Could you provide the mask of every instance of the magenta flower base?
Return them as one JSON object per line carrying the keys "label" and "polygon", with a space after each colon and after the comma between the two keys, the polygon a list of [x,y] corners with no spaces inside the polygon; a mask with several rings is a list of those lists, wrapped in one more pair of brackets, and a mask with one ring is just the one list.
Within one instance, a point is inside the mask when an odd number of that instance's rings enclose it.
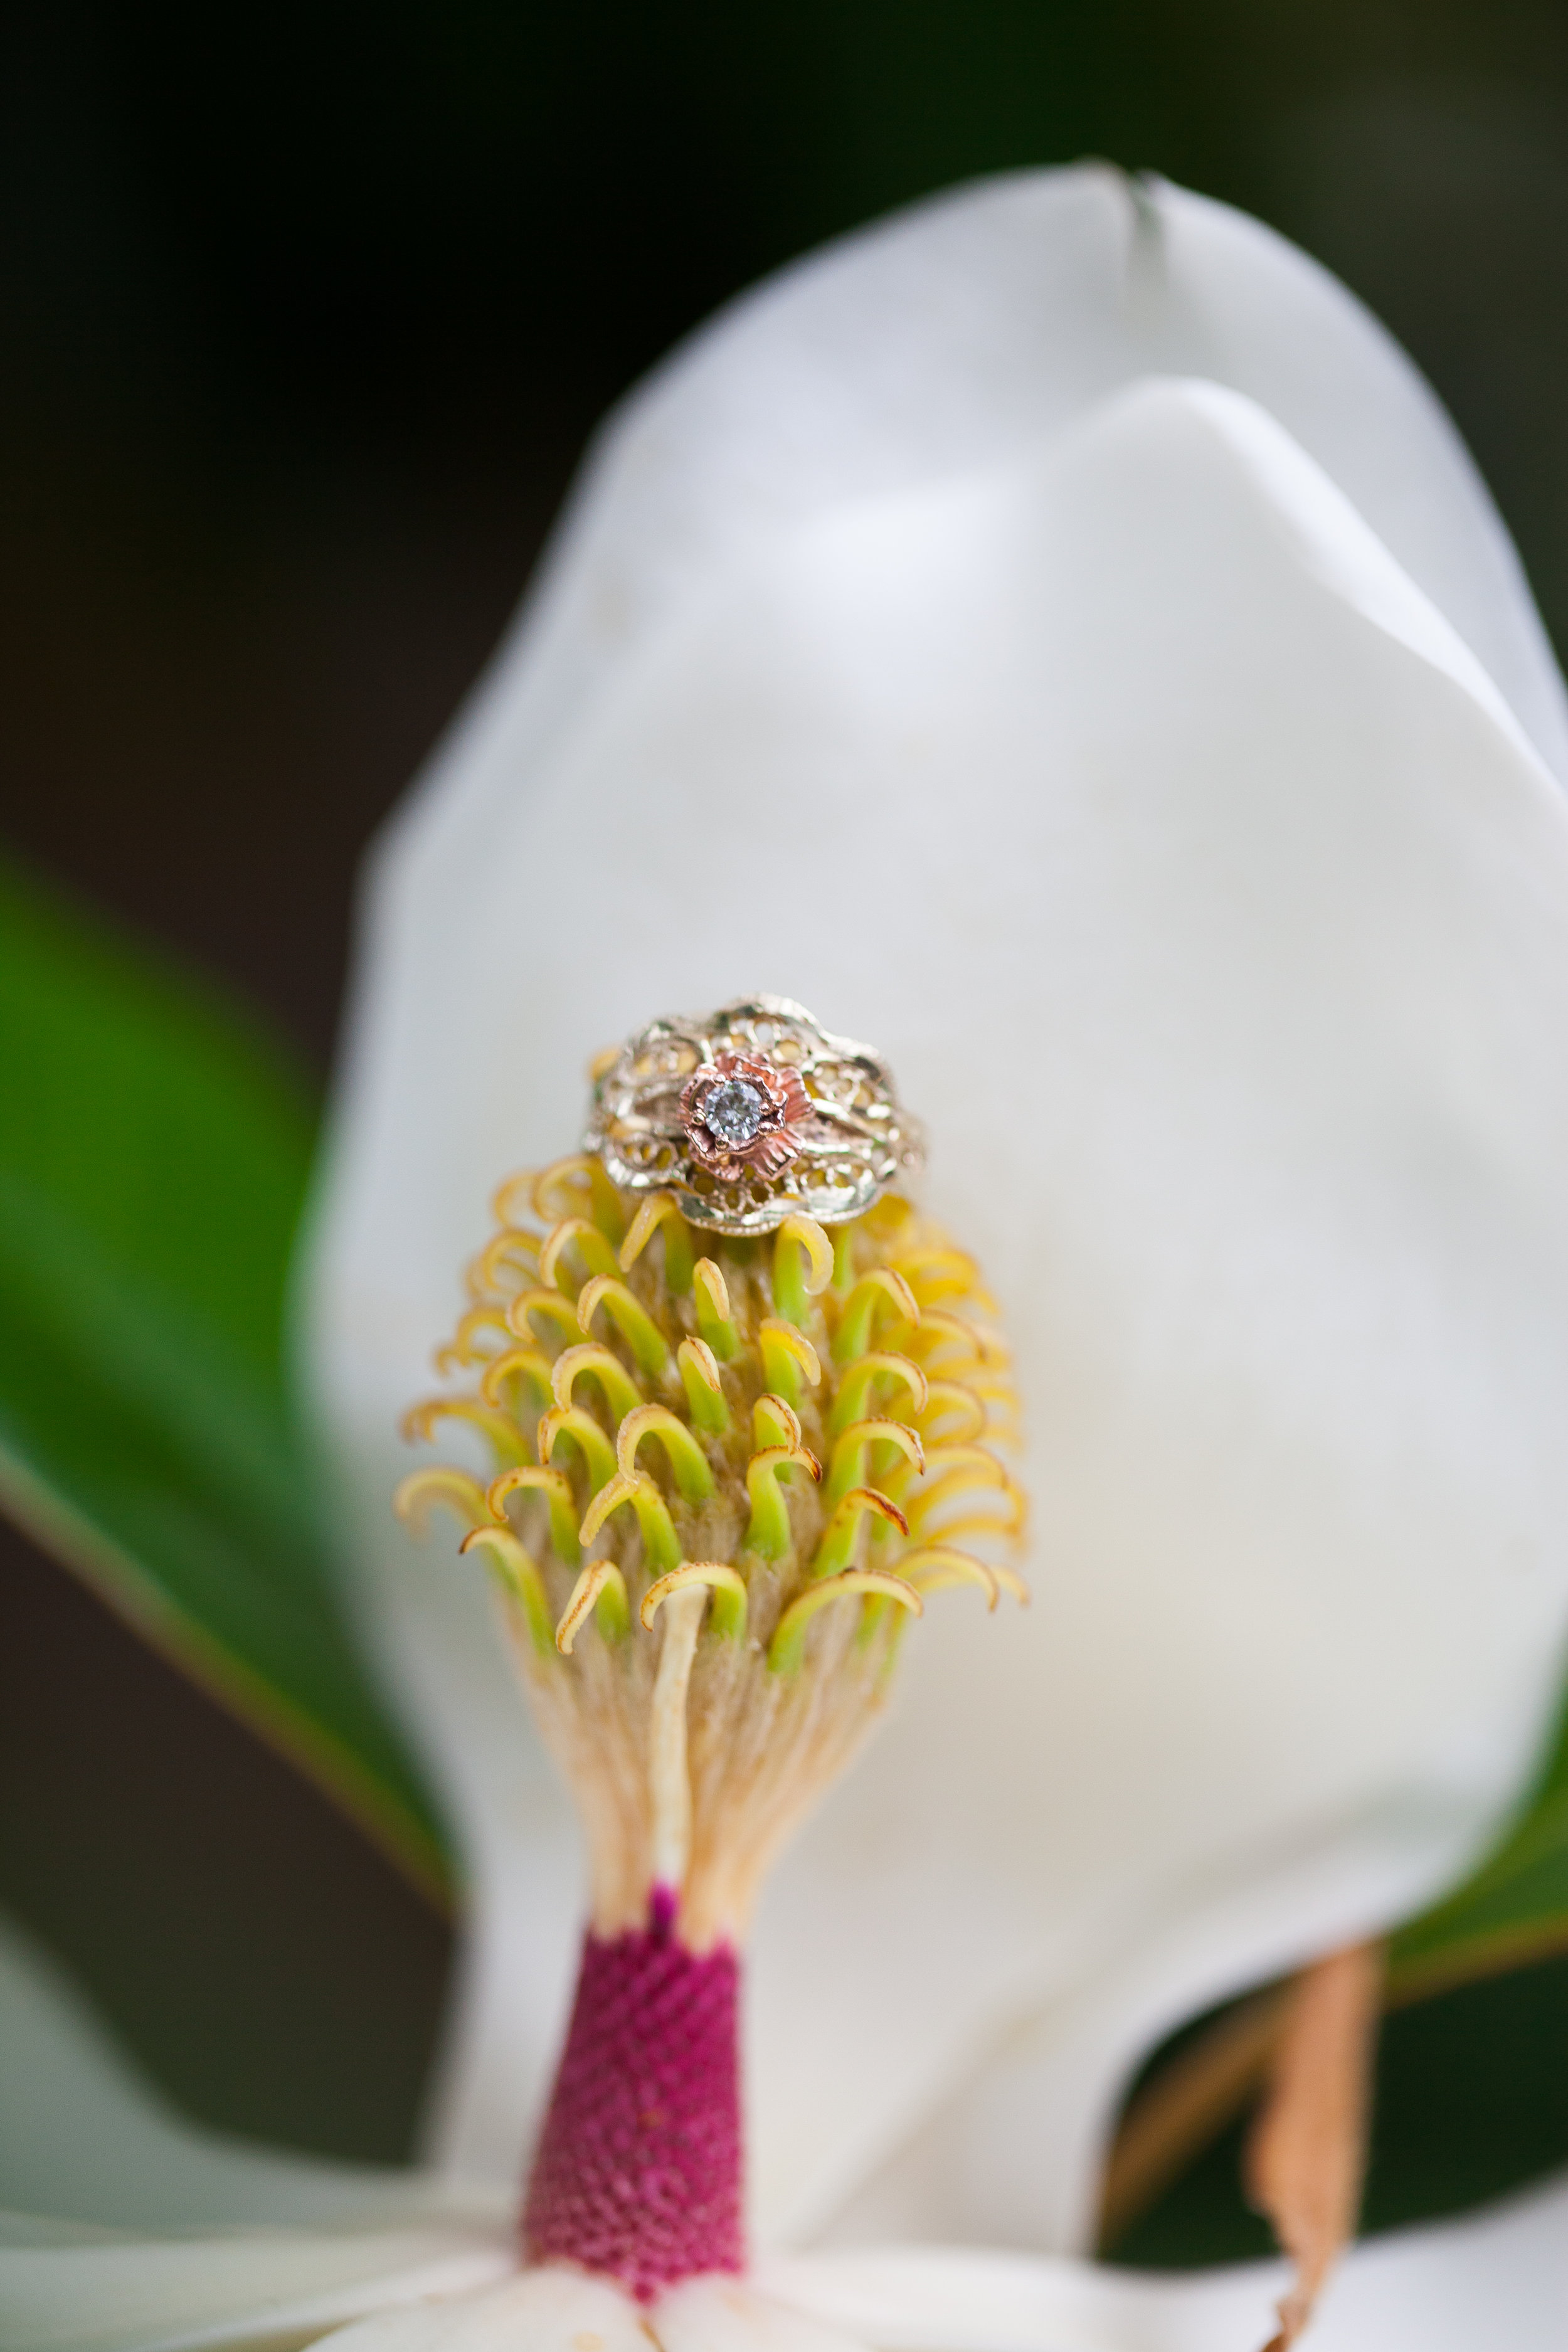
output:
{"label": "magenta flower base", "polygon": [[668,1905],[659,1905],[650,1928],[607,1939],[586,1936],[571,2025],[526,2194],[521,2230],[530,2261],[566,2261],[614,2277],[644,2302],[682,2277],[742,2268],[742,2143],[737,2071],[738,1958],[729,1948],[695,1957],[678,1942]]}

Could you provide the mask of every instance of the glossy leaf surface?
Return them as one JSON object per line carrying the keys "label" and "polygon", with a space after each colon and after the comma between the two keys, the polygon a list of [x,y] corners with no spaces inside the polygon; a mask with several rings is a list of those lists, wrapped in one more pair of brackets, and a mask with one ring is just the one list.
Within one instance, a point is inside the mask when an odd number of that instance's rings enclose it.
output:
{"label": "glossy leaf surface", "polygon": [[0,1504],[152,1641],[302,1765],[432,1889],[446,1880],[436,1820],[352,1646],[334,1596],[306,1449],[287,1408],[282,1334],[289,1255],[310,1175],[313,1122],[308,1091],[273,1047],[231,1009],[98,930],[23,872],[0,872]]}

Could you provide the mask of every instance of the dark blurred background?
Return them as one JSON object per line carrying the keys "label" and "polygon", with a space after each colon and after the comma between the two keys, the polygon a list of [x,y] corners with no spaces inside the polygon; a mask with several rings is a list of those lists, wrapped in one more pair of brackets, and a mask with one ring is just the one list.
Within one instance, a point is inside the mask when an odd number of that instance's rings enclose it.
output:
{"label": "dark blurred background", "polygon": [[[324,1074],[338,1014],[355,859],[493,644],[604,405],[716,302],[819,238],[965,174],[1095,153],[1164,173],[1260,214],[1331,266],[1385,318],[1438,385],[1502,503],[1560,647],[1568,645],[1568,14],[1561,0],[750,0],[748,6],[597,0],[279,0],[267,10],[34,0],[0,29],[0,838],[263,1006]],[[0,1529],[0,1894],[79,1974],[146,2064],[195,2111],[235,2127],[362,2157],[406,2148],[447,1964],[447,1930],[311,1790],[153,1659],[72,1581]]]}

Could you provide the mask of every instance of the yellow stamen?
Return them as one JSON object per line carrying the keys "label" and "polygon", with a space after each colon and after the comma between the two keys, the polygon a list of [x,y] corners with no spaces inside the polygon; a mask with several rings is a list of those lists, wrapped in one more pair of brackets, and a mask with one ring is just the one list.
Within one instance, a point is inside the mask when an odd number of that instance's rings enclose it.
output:
{"label": "yellow stamen", "polygon": [[[934,1450],[927,1463],[934,1480],[912,1503],[910,1514],[911,1530],[918,1538],[930,1528],[935,1515],[963,1494],[994,1494],[1008,1508],[997,1520],[965,1521],[966,1532],[976,1524],[1013,1534],[1021,1530],[1025,1497],[998,1457],[984,1446],[965,1445]],[[942,1540],[951,1540],[955,1528],[952,1523],[942,1531]]]}
{"label": "yellow stamen", "polygon": [[603,1558],[583,1567],[554,1633],[555,1648],[563,1655],[569,1655],[590,1609],[595,1609],[601,1635],[612,1644],[625,1639],[630,1629],[629,1606],[624,1580],[617,1565]]}
{"label": "yellow stamen", "polygon": [[491,1483],[486,1498],[489,1510],[499,1519],[505,1519],[507,1499],[514,1494],[538,1492],[544,1496],[548,1507],[552,1548],[563,1565],[575,1570],[580,1559],[576,1507],[570,1481],[563,1472],[548,1467],[527,1465],[505,1471]]}
{"label": "yellow stamen", "polygon": [[540,1419],[536,1433],[539,1451],[546,1465],[552,1460],[556,1445],[563,1437],[575,1446],[584,1460],[591,1495],[616,1475],[616,1458],[606,1435],[596,1422],[581,1407],[555,1408]]}
{"label": "yellow stamen", "polygon": [[820,1386],[822,1375],[819,1356],[802,1332],[789,1323],[773,1318],[765,1318],[758,1328],[758,1345],[762,1359],[764,1378],[770,1390],[784,1397],[796,1409],[805,1400],[807,1391]]}
{"label": "yellow stamen", "polygon": [[670,1358],[668,1345],[650,1317],[624,1282],[613,1276],[596,1276],[584,1286],[577,1303],[577,1323],[585,1335],[590,1332],[595,1313],[602,1304],[633,1355],[640,1371],[650,1380],[661,1380],[668,1370]]}
{"label": "yellow stamen", "polygon": [[869,1346],[879,1312],[899,1325],[919,1326],[921,1310],[908,1282],[893,1266],[886,1265],[875,1268],[857,1282],[845,1305],[832,1349],[835,1362],[845,1366],[864,1354]]}
{"label": "yellow stamen", "polygon": [[919,1433],[906,1424],[887,1417],[870,1417],[852,1423],[837,1436],[834,1446],[825,1503],[830,1512],[850,1489],[866,1484],[868,1464],[873,1446],[881,1443],[897,1448],[918,1476],[925,1468],[924,1450]]}
{"label": "yellow stamen", "polygon": [[625,1220],[619,1199],[597,1158],[574,1154],[553,1163],[531,1180],[531,1204],[533,1213],[548,1224],[587,1208],[596,1227],[612,1244],[618,1245],[625,1231]]}
{"label": "yellow stamen", "polygon": [[596,1275],[615,1275],[617,1264],[611,1245],[598,1227],[581,1216],[569,1216],[557,1223],[544,1241],[540,1253],[539,1269],[541,1284],[547,1286],[552,1283],[563,1292],[570,1288],[574,1297],[578,1285],[573,1282],[569,1269],[563,1262],[568,1250],[574,1251],[585,1269],[584,1280]]}
{"label": "yellow stamen", "polygon": [[676,1355],[693,1425],[707,1436],[727,1435],[732,1422],[723,1391],[721,1371],[712,1351],[702,1339],[689,1338],[682,1342]]}
{"label": "yellow stamen", "polygon": [[578,1330],[575,1303],[560,1292],[542,1288],[534,1288],[518,1294],[508,1305],[505,1318],[509,1330],[521,1339],[531,1342],[538,1337],[529,1318],[535,1314],[542,1316],[547,1323],[554,1323],[557,1337],[576,1337]]}
{"label": "yellow stamen", "polygon": [[648,1565],[657,1576],[664,1573],[679,1562],[680,1549],[667,1505],[655,1482],[642,1473],[629,1478],[619,1473],[594,1496],[583,1519],[579,1533],[583,1544],[591,1544],[614,1511],[630,1504],[636,1513]]}
{"label": "yellow stamen", "polygon": [[828,1430],[835,1434],[866,1414],[873,1388],[883,1379],[896,1381],[907,1391],[916,1415],[927,1409],[929,1390],[924,1371],[906,1356],[899,1353],[879,1351],[862,1355],[842,1376]]}
{"label": "yellow stamen", "polygon": [[[502,1454],[489,1486],[456,1467],[413,1474],[395,1498],[411,1527],[448,1510],[500,1583],[507,1627],[547,1742],[580,1789],[593,1860],[593,1923],[605,1935],[646,1923],[653,1882],[679,1895],[679,1933],[694,1951],[742,1934],[763,1868],[790,1825],[826,1785],[872,1720],[909,1623],[926,1596],[954,1585],[1027,1598],[1019,1576],[991,1562],[1023,1516],[1023,1497],[990,1448],[1017,1411],[1005,1348],[985,1327],[976,1269],[937,1227],[895,1199],[828,1231],[795,1214],[767,1243],[717,1241],[703,1259],[672,1195],[609,1194],[597,1163],[577,1157],[502,1186],[496,1203],[503,1223],[468,1268],[472,1298],[440,1363],[468,1370],[467,1392],[416,1407],[409,1432],[425,1435],[444,1412],[478,1428]],[[833,1599],[850,1604],[811,1633]],[[603,1640],[579,1638],[592,1613]]]}
{"label": "yellow stamen", "polygon": [[943,1444],[959,1444],[977,1438],[987,1427],[988,1416],[985,1404],[973,1388],[950,1381],[931,1381],[928,1386],[926,1408],[918,1414],[917,1423],[922,1436],[935,1443],[939,1431]]}
{"label": "yellow stamen", "polygon": [[[528,1231],[506,1230],[496,1235],[471,1264],[467,1277],[471,1295],[480,1301],[510,1297],[520,1287],[538,1282],[540,1238]],[[521,1278],[508,1280],[502,1278],[507,1275]]]}
{"label": "yellow stamen", "polygon": [[445,1376],[459,1367],[466,1368],[478,1361],[486,1361],[489,1351],[479,1351],[474,1343],[478,1334],[487,1330],[498,1334],[502,1348],[511,1334],[504,1311],[498,1305],[491,1303],[477,1306],[462,1315],[452,1341],[436,1352],[435,1362],[437,1372]]}
{"label": "yellow stamen", "polygon": [[412,1472],[401,1481],[394,1496],[394,1510],[416,1536],[424,1538],[429,1535],[432,1510],[439,1505],[450,1510],[467,1531],[490,1522],[493,1516],[483,1489],[476,1479],[455,1468],[437,1466]]}
{"label": "yellow stamen", "polygon": [[637,1451],[646,1438],[653,1437],[662,1444],[677,1489],[686,1502],[695,1504],[710,1499],[715,1491],[715,1481],[706,1458],[689,1430],[667,1407],[645,1403],[626,1416],[617,1433],[616,1460],[624,1476],[635,1475]]}
{"label": "yellow stamen", "polygon": [[785,1218],[777,1230],[773,1254],[773,1297],[778,1316],[797,1326],[805,1322],[807,1300],[825,1291],[833,1279],[834,1249],[826,1232],[815,1220],[795,1213]]}
{"label": "yellow stamen", "polygon": [[917,1548],[899,1559],[899,1572],[922,1594],[963,1583],[978,1584],[987,1594],[988,1611],[995,1612],[1003,1587],[996,1570],[972,1556],[949,1546],[936,1545]]}
{"label": "yellow stamen", "polygon": [[489,1442],[500,1464],[527,1461],[529,1450],[524,1434],[506,1414],[472,1398],[435,1398],[411,1408],[404,1416],[400,1432],[406,1442],[431,1441],[434,1424],[443,1419],[461,1419],[480,1431]]}
{"label": "yellow stamen", "polygon": [[753,1445],[758,1450],[799,1447],[802,1442],[802,1431],[798,1417],[785,1399],[765,1391],[757,1401],[752,1411]]}
{"label": "yellow stamen", "polygon": [[780,1619],[768,1650],[768,1668],[774,1674],[788,1675],[798,1671],[804,1660],[805,1641],[811,1619],[826,1606],[839,1600],[870,1595],[894,1601],[917,1617],[924,1613],[920,1593],[901,1577],[883,1570],[850,1569],[815,1585],[796,1598]]}
{"label": "yellow stamen", "polygon": [[746,1583],[737,1571],[725,1562],[682,1562],[651,1586],[642,1601],[639,1613],[643,1626],[651,1630],[658,1610],[677,1591],[700,1584],[712,1591],[712,1630],[721,1638],[743,1642],[746,1627],[748,1598]]}
{"label": "yellow stamen", "polygon": [[699,1260],[694,1269],[693,1281],[699,1331],[703,1341],[721,1363],[734,1359],[740,1343],[731,1307],[727,1286],[722,1272],[714,1261],[706,1257]]}
{"label": "yellow stamen", "polygon": [[996,1313],[995,1302],[981,1283],[978,1265],[968,1254],[951,1247],[929,1247],[898,1254],[892,1262],[922,1306],[934,1306],[949,1297],[971,1299],[984,1312]]}
{"label": "yellow stamen", "polygon": [[693,1265],[690,1234],[672,1192],[658,1192],[647,1197],[639,1206],[617,1255],[622,1273],[628,1273],[656,1230],[663,1228],[663,1272],[666,1286],[673,1295],[684,1295],[692,1286]]}
{"label": "yellow stamen", "polygon": [[552,1370],[549,1359],[537,1348],[518,1345],[489,1360],[480,1380],[480,1392],[487,1402],[513,1412],[517,1410],[515,1396],[510,1399],[504,1392],[509,1384],[526,1381],[545,1406],[552,1400]]}
{"label": "yellow stamen", "polygon": [[752,1507],[743,1546],[769,1561],[784,1558],[791,1549],[792,1532],[788,1507],[777,1483],[779,1472],[792,1467],[805,1470],[816,1482],[822,1478],[821,1465],[808,1449],[800,1445],[769,1447],[752,1454],[747,1465],[746,1481]]}
{"label": "yellow stamen", "polygon": [[643,1404],[642,1393],[617,1358],[601,1343],[587,1342],[566,1348],[556,1360],[551,1373],[555,1404],[565,1409],[574,1403],[574,1386],[582,1377],[591,1377],[599,1382],[609,1413],[617,1423]]}
{"label": "yellow stamen", "polygon": [[864,1517],[869,1513],[894,1526],[901,1536],[910,1532],[903,1512],[885,1493],[874,1487],[858,1486],[848,1489],[834,1506],[812,1567],[813,1577],[819,1580],[835,1576],[851,1564]]}
{"label": "yellow stamen", "polygon": [[464,1538],[459,1548],[463,1553],[482,1549],[508,1600],[520,1606],[536,1656],[545,1660],[553,1656],[554,1642],[548,1601],[537,1563],[510,1529],[486,1525],[475,1528]]}

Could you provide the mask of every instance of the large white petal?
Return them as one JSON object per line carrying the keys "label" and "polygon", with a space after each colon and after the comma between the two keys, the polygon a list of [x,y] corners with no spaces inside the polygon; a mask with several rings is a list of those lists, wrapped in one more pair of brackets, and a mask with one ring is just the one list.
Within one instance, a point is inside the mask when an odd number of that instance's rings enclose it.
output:
{"label": "large white petal", "polygon": [[[1287,2275],[1283,2264],[1244,2265],[1172,2277],[1121,2272],[1073,2263],[929,2247],[791,2259],[764,2266],[757,2286],[810,2316],[864,2337],[881,2352],[1256,2352]],[[1556,2352],[1568,2304],[1568,2182],[1561,2182],[1459,2221],[1395,2233],[1354,2248],[1331,2285],[1308,2340],[1321,2352]]]}
{"label": "large white petal", "polygon": [[686,2281],[662,2297],[650,2315],[650,2331],[661,2352],[862,2352],[879,2342],[874,2328],[868,2335],[851,2334],[785,2302],[772,2297],[751,2280],[712,2274]]}
{"label": "large white petal", "polygon": [[549,763],[442,843],[407,832],[380,876],[374,959],[317,1275],[319,1376],[360,1506],[359,1547],[396,1673],[457,1796],[479,1865],[479,1918],[451,2079],[447,2157],[481,2172],[517,2166],[567,1990],[568,1831],[506,1682],[476,1576],[398,1545],[384,1500],[398,1463],[385,1433],[458,1298],[454,1263],[482,1237],[493,1172],[555,1151],[574,1129],[582,1050],[661,1009],[771,986],[882,1045],[935,1132],[933,1204],[977,1244],[1008,1297],[1031,1425],[1038,1606],[1020,1623],[936,1612],[911,1651],[896,1717],[781,1874],[760,1923],[752,2000],[756,2180],[765,2229],[819,2229],[860,2188],[883,2228],[1060,2245],[1082,2229],[1098,2130],[1137,2045],[1184,2006],[1415,1906],[1477,1849],[1527,1765],[1559,1665],[1568,1573],[1568,814],[1487,676],[1321,473],[1250,403],[1180,384],[1127,395],[1043,454],[965,482],[865,503],[739,565],[650,636]]}
{"label": "large white petal", "polygon": [[404,823],[460,830],[477,805],[502,804],[648,634],[728,564],[841,505],[1004,462],[1123,386],[1152,374],[1198,374],[1258,398],[1325,468],[1484,663],[1554,772],[1568,778],[1568,719],[1562,682],[1513,551],[1474,465],[1430,390],[1384,330],[1325,270],[1246,215],[1162,183],[1132,183],[1110,166],[1090,165],[994,178],[939,196],[816,252],[727,308],[641,385],[605,427],[532,599]]}
{"label": "large white petal", "polygon": [[547,2267],[521,2273],[477,2294],[389,2311],[361,2321],[329,2338],[336,2352],[651,2352],[639,2308],[612,2282],[563,2268]]}
{"label": "large white petal", "polygon": [[256,2231],[241,2235],[118,2242],[107,2232],[94,2244],[81,2233],[49,2243],[46,2231],[0,2219],[0,2340],[9,2352],[290,2352],[361,2313],[426,2296],[458,2294],[501,2275],[516,2257],[505,2241],[455,2230]]}
{"label": "large white petal", "polygon": [[342,2164],[248,2146],[190,2125],[133,2073],[64,1978],[9,1925],[0,1920],[0,2207],[123,2230],[296,2224],[312,2228],[379,2222],[481,2224],[504,2219],[504,2211],[456,2204],[450,2184],[440,2176]]}

